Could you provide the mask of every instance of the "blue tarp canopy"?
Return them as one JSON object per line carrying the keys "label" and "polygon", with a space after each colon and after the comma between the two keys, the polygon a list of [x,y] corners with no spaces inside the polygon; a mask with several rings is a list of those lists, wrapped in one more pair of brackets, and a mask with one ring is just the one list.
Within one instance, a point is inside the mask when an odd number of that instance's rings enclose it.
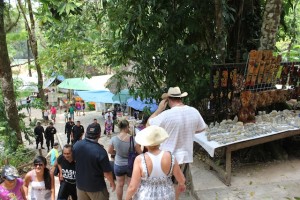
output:
{"label": "blue tarp canopy", "polygon": [[114,94],[106,90],[96,90],[92,91],[77,91],[77,94],[85,101],[89,102],[106,103],[115,103],[119,104],[119,101],[115,101],[111,98],[115,95]]}
{"label": "blue tarp canopy", "polygon": [[65,80],[64,76],[60,75],[56,75],[58,76],[51,76],[49,79],[45,80],[43,85],[43,89],[47,88],[56,80],[61,81],[59,82],[63,82]]}
{"label": "blue tarp canopy", "polygon": [[155,100],[153,100],[152,99],[152,103],[150,103],[151,101],[148,99],[143,100],[143,101],[138,97],[137,99],[131,98],[127,100],[127,104],[128,106],[140,111],[144,111],[142,110],[146,107],[149,107],[151,112],[155,112],[157,110],[158,106],[159,105],[157,105]]}

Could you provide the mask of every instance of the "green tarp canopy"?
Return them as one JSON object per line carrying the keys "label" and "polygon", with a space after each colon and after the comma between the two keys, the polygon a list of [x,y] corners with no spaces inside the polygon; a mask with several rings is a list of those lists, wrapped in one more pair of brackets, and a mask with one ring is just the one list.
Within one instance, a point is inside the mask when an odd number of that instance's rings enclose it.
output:
{"label": "green tarp canopy", "polygon": [[70,78],[66,79],[61,83],[58,86],[58,88],[75,90],[80,91],[102,90],[107,90],[105,86],[105,85],[107,81],[112,75],[102,75],[100,76],[94,76],[89,79],[87,78]]}
{"label": "green tarp canopy", "polygon": [[93,88],[90,84],[90,83],[87,78],[68,78],[70,79],[66,79],[56,87],[64,89],[81,90],[82,91],[93,90]]}

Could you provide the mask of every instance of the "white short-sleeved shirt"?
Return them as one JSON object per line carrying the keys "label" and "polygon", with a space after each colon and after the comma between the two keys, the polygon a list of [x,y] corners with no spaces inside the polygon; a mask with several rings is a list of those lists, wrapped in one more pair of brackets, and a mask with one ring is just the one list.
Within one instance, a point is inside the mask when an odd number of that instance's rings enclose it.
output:
{"label": "white short-sleeved shirt", "polygon": [[207,126],[199,112],[195,108],[185,105],[183,106],[176,106],[159,114],[159,115],[149,120],[149,125],[156,125],[161,127],[165,129],[169,134],[169,138],[160,145],[160,149],[164,151],[169,151],[174,154],[179,164],[185,163],[189,163],[193,162],[193,138],[196,131],[202,130],[206,128]]}
{"label": "white short-sleeved shirt", "polygon": [[109,113],[106,113],[104,117],[106,121],[108,118],[108,116],[110,116],[112,120],[113,114],[111,112],[107,112]]}

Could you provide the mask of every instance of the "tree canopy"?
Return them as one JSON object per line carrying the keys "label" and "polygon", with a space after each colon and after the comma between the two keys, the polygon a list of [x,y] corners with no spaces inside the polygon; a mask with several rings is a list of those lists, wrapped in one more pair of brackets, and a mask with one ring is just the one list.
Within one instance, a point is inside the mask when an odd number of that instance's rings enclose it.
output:
{"label": "tree canopy", "polygon": [[[209,1],[175,0],[177,1],[153,0],[146,1],[126,0],[111,1],[101,0],[88,1],[78,0],[39,0],[40,4],[36,13],[41,35],[42,48],[40,52],[39,59],[45,73],[51,74],[55,70],[67,77],[90,76],[97,74],[104,74],[111,70],[118,72],[117,76],[120,81],[119,87],[128,87],[132,90],[136,90],[141,97],[153,97],[157,98],[170,86],[179,85],[182,89],[191,93],[189,101],[196,102],[207,96],[210,67],[213,63],[234,62],[246,62],[249,50],[259,48],[264,13],[267,4],[278,2],[283,8],[280,14],[280,29],[277,34],[277,41],[281,40],[291,44],[285,51],[297,58],[298,39],[299,23],[297,16],[298,0],[279,0],[275,1],[245,0],[226,1],[222,0]],[[130,76],[135,78],[135,82],[125,80]],[[124,66],[130,66],[130,71],[124,72]],[[283,50],[283,46],[279,46],[279,50]]]}

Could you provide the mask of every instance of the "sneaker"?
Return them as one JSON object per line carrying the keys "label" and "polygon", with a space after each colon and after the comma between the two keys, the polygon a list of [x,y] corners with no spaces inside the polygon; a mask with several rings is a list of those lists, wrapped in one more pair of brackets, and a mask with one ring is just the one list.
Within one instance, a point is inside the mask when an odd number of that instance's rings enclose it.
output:
{"label": "sneaker", "polygon": [[41,149],[46,149],[43,147],[41,147]]}

